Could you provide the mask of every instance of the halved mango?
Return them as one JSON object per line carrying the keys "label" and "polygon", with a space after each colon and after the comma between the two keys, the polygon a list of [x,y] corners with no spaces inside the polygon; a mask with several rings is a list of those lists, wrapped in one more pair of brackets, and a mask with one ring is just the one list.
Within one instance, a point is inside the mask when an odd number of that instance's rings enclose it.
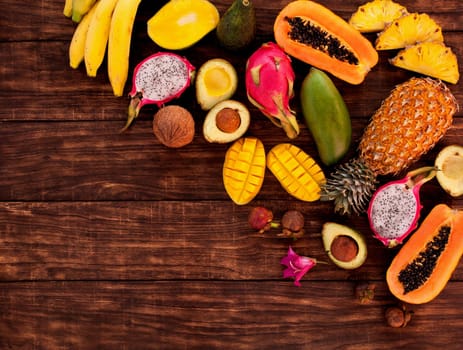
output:
{"label": "halved mango", "polygon": [[317,201],[320,197],[320,186],[325,183],[326,179],[322,170],[312,157],[296,146],[288,143],[283,143],[275,146],[270,150],[267,156],[267,166],[275,176],[286,191],[296,198],[305,201]]}
{"label": "halved mango", "polygon": [[234,202],[239,205],[243,205],[249,203],[259,192],[263,184],[266,166],[266,157],[263,143],[258,139],[254,137],[247,137],[236,140],[226,153],[223,168],[223,180],[225,189],[227,193]]}

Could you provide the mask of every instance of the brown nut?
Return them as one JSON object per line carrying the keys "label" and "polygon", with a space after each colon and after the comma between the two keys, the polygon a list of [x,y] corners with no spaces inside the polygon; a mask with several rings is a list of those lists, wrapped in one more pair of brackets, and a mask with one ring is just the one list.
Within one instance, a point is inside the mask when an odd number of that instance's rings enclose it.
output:
{"label": "brown nut", "polygon": [[195,125],[194,120],[190,112],[181,106],[171,105],[162,108],[154,115],[153,124],[153,130],[154,134],[161,143],[170,148],[179,148],[191,143],[194,137],[195,129]]}
{"label": "brown nut", "polygon": [[405,327],[410,321],[413,312],[411,311],[406,310],[405,306],[401,305],[403,306],[391,306],[386,309],[385,314],[386,321],[389,326],[395,328]]}
{"label": "brown nut", "polygon": [[305,222],[303,214],[297,210],[287,210],[284,214],[281,220],[282,231],[279,236],[287,237],[298,238],[304,235],[304,224]]}

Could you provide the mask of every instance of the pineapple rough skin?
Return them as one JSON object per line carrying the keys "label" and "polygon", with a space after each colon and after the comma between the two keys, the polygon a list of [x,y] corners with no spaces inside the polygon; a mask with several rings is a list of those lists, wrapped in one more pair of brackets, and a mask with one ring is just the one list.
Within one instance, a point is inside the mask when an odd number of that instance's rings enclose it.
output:
{"label": "pineapple rough skin", "polygon": [[441,139],[452,124],[453,116],[458,109],[458,105],[455,98],[445,84],[441,81],[429,78],[418,78],[414,77],[396,87],[383,102],[372,118],[363,135],[359,145],[359,157],[338,167],[322,188],[321,199],[326,201],[335,200],[335,212],[343,215],[360,214],[364,212],[376,187],[376,176],[381,175],[396,174],[406,169],[432,148]]}

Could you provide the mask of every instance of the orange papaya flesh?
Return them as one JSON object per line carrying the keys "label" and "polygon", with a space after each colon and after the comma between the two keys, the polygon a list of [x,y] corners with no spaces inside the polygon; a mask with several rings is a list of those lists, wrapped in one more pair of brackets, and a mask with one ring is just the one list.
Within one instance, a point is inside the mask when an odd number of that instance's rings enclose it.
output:
{"label": "orange papaya flesh", "polygon": [[368,39],[343,19],[322,5],[312,1],[302,0],[297,0],[290,3],[281,10],[274,23],[274,33],[277,44],[281,46],[286,53],[300,60],[318,68],[324,70],[349,83],[357,85],[363,82],[367,74],[378,61],[378,53]]}
{"label": "orange papaya flesh", "polygon": [[457,266],[463,253],[463,211],[454,210],[444,204],[439,204],[433,208],[418,229],[405,244],[394,258],[387,271],[386,278],[389,289],[394,296],[405,302],[413,304],[421,304],[429,302],[439,295],[446,285]]}

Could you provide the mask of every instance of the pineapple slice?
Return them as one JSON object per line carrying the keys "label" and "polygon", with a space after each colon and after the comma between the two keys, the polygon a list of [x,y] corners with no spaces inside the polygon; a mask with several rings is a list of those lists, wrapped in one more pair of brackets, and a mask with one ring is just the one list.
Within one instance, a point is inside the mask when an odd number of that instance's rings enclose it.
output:
{"label": "pineapple slice", "polygon": [[441,43],[435,42],[426,42],[411,46],[399,52],[395,57],[390,60],[391,64],[397,67],[420,73],[432,77],[454,84],[458,82],[459,78],[459,74],[457,58],[450,48]]}
{"label": "pineapple slice", "polygon": [[376,32],[382,31],[387,25],[396,19],[408,14],[407,9],[403,6],[390,0],[374,0],[358,7],[357,11],[353,13],[349,21],[350,24],[359,31],[363,33]]}
{"label": "pineapple slice", "polygon": [[416,13],[411,13],[395,20],[390,24],[381,32],[379,34],[374,47],[378,50],[385,50],[398,49],[413,45],[417,43],[426,42],[443,42],[444,40],[441,27],[428,15],[424,13],[420,14]]}

